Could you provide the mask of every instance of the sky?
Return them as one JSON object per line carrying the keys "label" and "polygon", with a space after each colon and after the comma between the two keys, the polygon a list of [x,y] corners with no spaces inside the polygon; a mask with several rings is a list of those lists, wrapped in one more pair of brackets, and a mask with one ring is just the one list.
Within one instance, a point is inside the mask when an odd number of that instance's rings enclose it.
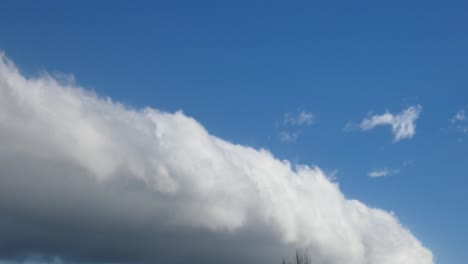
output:
{"label": "sky", "polygon": [[2,1],[0,21],[0,194],[0,263],[221,263],[277,263],[297,248],[307,248],[318,263],[369,263],[462,264],[467,257],[468,227],[467,159],[468,135],[468,16],[468,3],[451,1],[313,1],[282,2],[276,1],[118,1],[107,2],[15,1]]}

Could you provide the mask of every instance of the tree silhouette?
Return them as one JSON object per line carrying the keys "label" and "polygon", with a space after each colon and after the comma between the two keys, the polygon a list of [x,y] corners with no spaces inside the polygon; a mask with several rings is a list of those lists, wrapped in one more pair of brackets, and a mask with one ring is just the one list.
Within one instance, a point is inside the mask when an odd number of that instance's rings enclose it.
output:
{"label": "tree silhouette", "polygon": [[296,250],[296,253],[294,258],[292,259],[294,260],[285,261],[287,260],[283,259],[282,264],[312,264],[312,260],[310,254],[305,250]]}

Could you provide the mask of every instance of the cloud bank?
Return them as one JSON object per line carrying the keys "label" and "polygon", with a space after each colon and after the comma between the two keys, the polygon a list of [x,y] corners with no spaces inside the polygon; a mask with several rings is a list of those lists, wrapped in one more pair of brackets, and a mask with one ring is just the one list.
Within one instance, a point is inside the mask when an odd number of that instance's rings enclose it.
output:
{"label": "cloud bank", "polygon": [[383,210],[368,207],[359,201],[346,199],[335,183],[331,182],[318,167],[292,166],[287,160],[278,160],[268,151],[234,144],[209,134],[199,122],[181,112],[169,113],[150,108],[138,110],[128,108],[107,98],[102,98],[73,84],[64,84],[49,76],[26,78],[1,54],[0,70],[0,259],[13,262],[37,259],[51,259],[74,263],[276,263],[299,247],[309,249],[316,263],[329,264],[347,263],[354,264],[374,263],[385,264],[433,264],[432,252],[426,248],[391,214]]}
{"label": "cloud bank", "polygon": [[376,127],[376,126],[389,125],[392,127],[392,133],[394,137],[394,142],[397,142],[403,139],[407,139],[411,138],[415,135],[416,131],[416,121],[422,111],[422,107],[419,105],[411,106],[401,112],[397,114],[388,113],[388,112],[381,115],[373,115],[365,119],[361,122],[359,126],[361,130],[365,131],[370,130]]}

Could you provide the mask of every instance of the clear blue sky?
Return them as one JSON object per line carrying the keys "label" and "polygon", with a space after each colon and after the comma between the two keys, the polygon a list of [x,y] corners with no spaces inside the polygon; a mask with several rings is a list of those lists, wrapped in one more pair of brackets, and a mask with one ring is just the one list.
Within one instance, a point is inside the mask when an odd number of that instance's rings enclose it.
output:
{"label": "clear blue sky", "polygon": [[[435,255],[438,263],[463,264],[468,258],[468,191],[468,135],[450,121],[457,112],[468,107],[468,3],[431,1],[318,1],[289,2],[251,1],[94,1],[3,1],[0,5],[0,47],[26,75],[35,75],[42,71],[73,74],[80,85],[134,107],[148,106],[169,111],[182,110],[202,123],[212,134],[236,143],[268,149],[278,157],[300,163],[316,165],[329,172],[337,171],[336,177],[344,193],[369,205],[395,212],[399,218]],[[422,111],[416,122],[416,134],[395,143],[389,126],[377,127],[369,131],[344,131],[348,122],[359,123],[370,114],[397,113],[413,105],[422,105]],[[310,125],[285,125],[284,118],[287,113],[293,115],[301,112],[313,113],[316,121]],[[370,170],[388,167],[394,174],[376,178],[368,177]],[[293,142],[281,140],[280,133],[302,131]]]}

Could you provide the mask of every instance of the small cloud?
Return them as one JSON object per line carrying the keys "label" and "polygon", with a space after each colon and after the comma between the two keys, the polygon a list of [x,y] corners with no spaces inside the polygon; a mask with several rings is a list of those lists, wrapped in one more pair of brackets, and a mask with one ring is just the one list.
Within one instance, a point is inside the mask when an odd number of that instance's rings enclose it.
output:
{"label": "small cloud", "polygon": [[[466,115],[465,109],[459,109],[461,110],[457,111],[450,121],[453,125],[454,126],[456,131],[465,135],[468,135],[468,118]],[[459,141],[463,141],[461,140],[459,139]]]}
{"label": "small cloud", "polygon": [[414,163],[414,161],[410,160],[405,160],[407,161],[403,161],[403,166],[405,167],[412,166]]}
{"label": "small cloud", "polygon": [[462,109],[458,111],[451,120],[452,124],[453,123],[465,122],[468,121],[468,117],[466,116],[465,111],[466,110]]}
{"label": "small cloud", "polygon": [[292,143],[296,141],[301,133],[301,131],[290,132],[286,131],[282,131],[279,133],[279,137],[281,141],[286,142]]}
{"label": "small cloud", "polygon": [[368,174],[368,176],[373,178],[382,177],[390,175],[399,173],[400,171],[397,169],[390,169],[385,168],[381,169],[375,169],[371,170]]}
{"label": "small cloud", "polygon": [[[378,126],[388,125],[392,127],[392,133],[394,137],[394,143],[395,143],[403,139],[407,139],[411,138],[415,135],[416,131],[416,121],[419,117],[422,110],[422,106],[418,105],[415,106],[411,106],[397,114],[393,114],[388,112],[380,115],[372,115],[366,118],[358,125],[360,130],[367,131],[372,129]],[[347,126],[349,130],[349,125],[347,125]]]}
{"label": "small cloud", "polygon": [[317,122],[317,117],[314,113],[305,111],[301,111],[297,113],[291,113],[289,112],[284,114],[280,123],[280,128],[281,130],[278,135],[280,140],[284,142],[290,142],[288,143],[296,142],[299,137],[302,133],[302,128],[310,126]]}
{"label": "small cloud", "polygon": [[283,125],[288,126],[309,126],[315,123],[316,121],[316,117],[313,113],[304,111],[301,111],[301,112],[297,114],[287,113],[284,114],[283,123]]}
{"label": "small cloud", "polygon": [[349,121],[345,126],[343,130],[347,132],[356,131],[360,130],[359,124],[357,124],[351,121]]}

